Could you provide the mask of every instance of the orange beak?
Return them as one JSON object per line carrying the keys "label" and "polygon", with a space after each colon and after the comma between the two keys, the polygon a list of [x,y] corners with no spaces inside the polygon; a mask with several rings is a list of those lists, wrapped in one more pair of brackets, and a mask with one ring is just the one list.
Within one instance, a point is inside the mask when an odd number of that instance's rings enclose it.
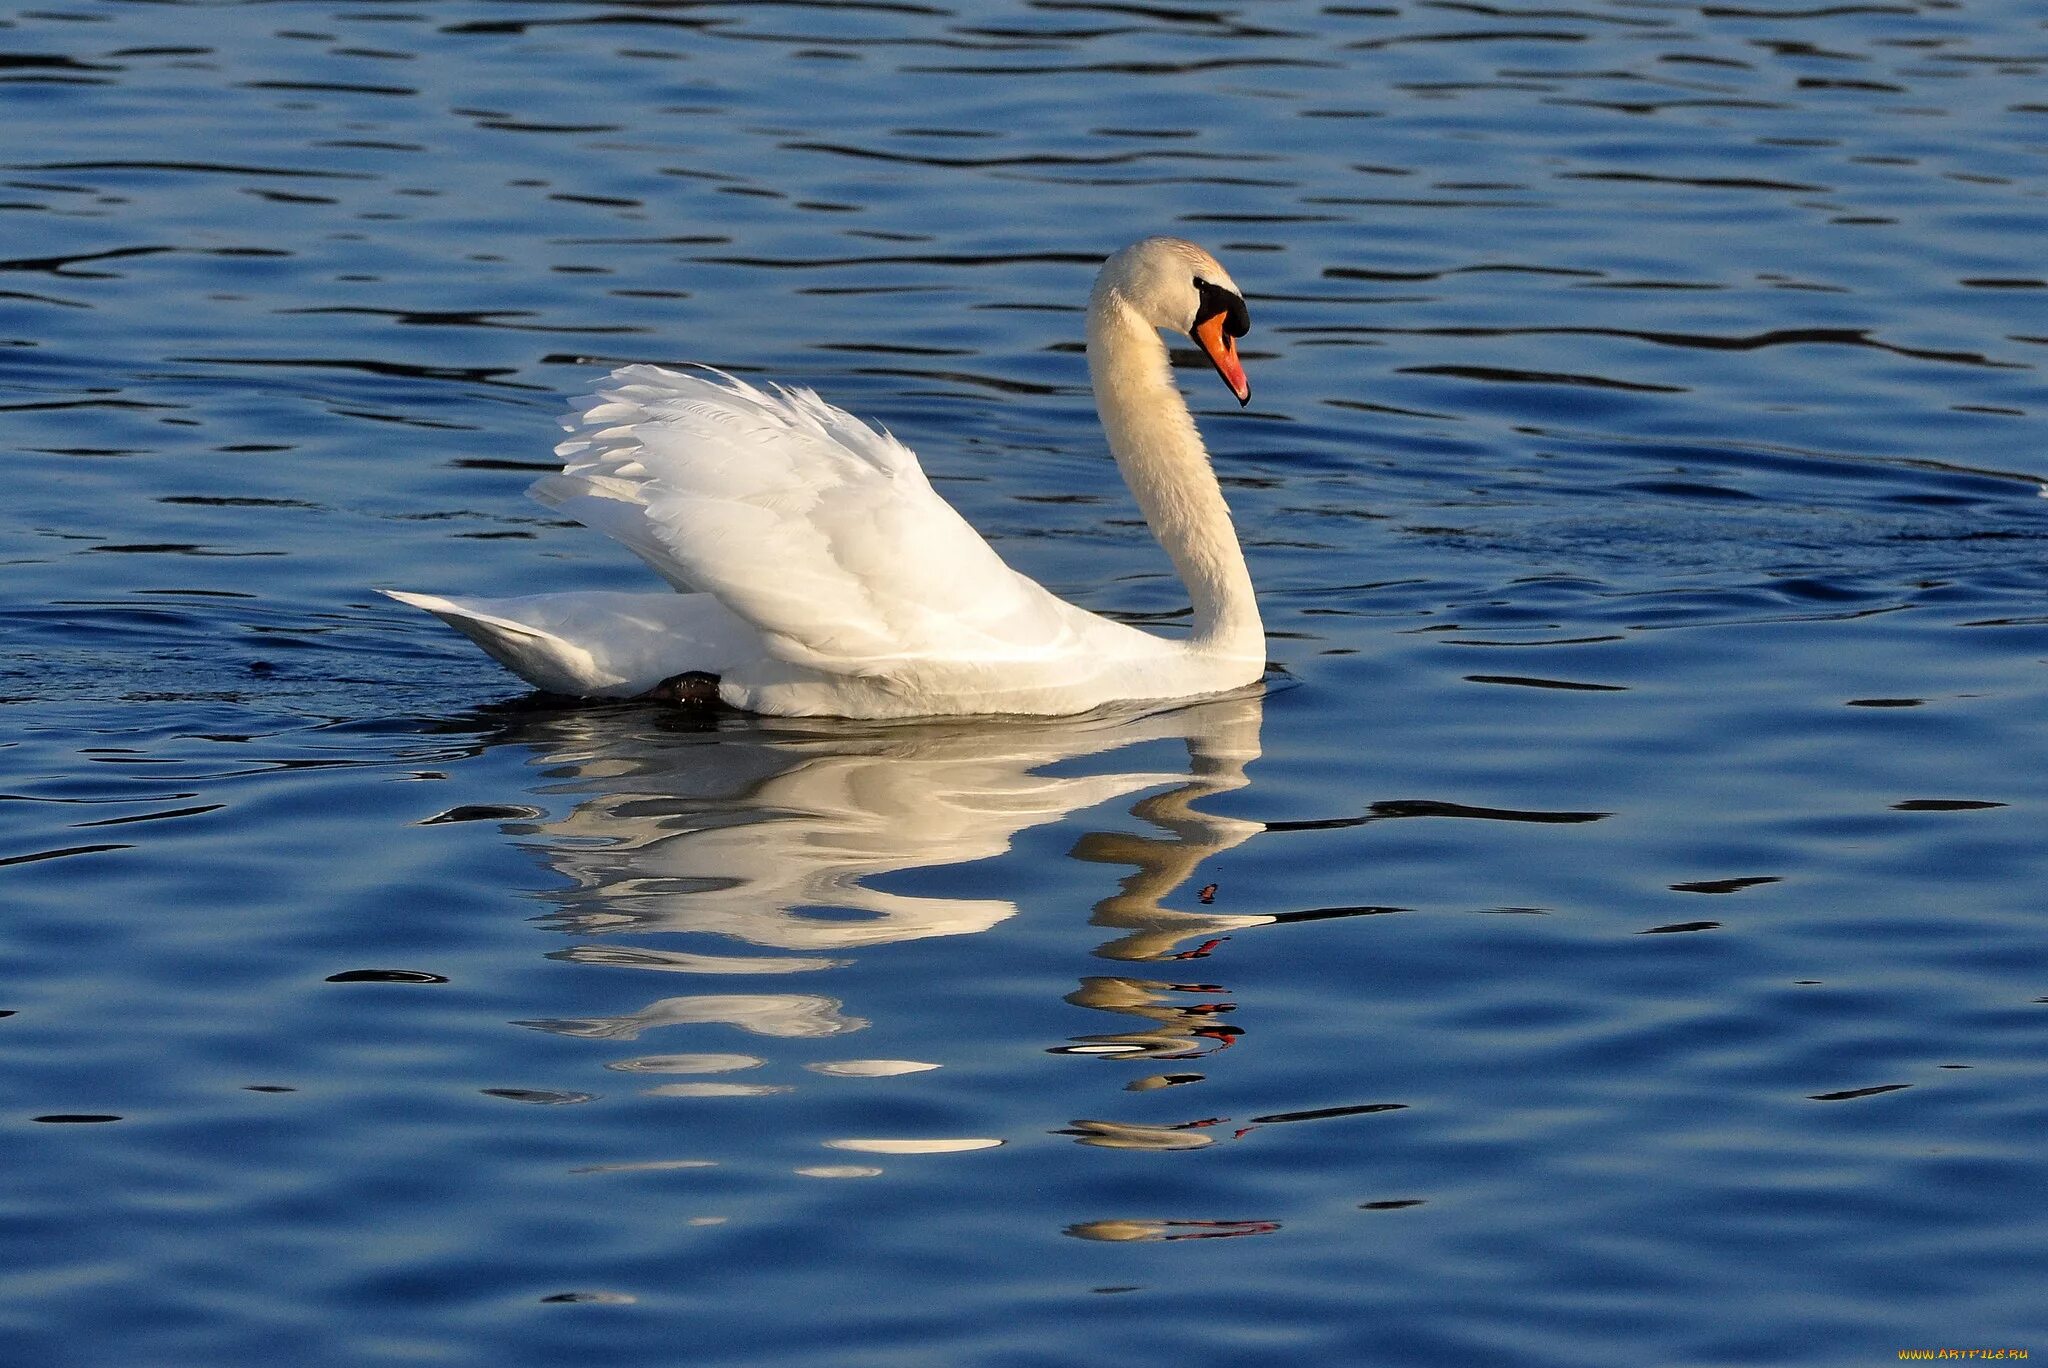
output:
{"label": "orange beak", "polygon": [[1242,406],[1249,404],[1250,390],[1248,380],[1237,355],[1236,339],[1224,333],[1226,316],[1219,312],[1197,323],[1190,335],[1210,361]]}

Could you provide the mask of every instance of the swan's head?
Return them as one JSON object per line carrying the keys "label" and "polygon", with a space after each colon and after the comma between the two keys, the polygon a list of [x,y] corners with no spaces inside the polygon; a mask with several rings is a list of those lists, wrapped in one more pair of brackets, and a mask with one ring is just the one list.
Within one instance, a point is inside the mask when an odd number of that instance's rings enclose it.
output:
{"label": "swan's head", "polygon": [[1128,246],[1109,258],[1098,277],[1097,292],[1112,292],[1151,326],[1189,335],[1209,360],[1242,405],[1249,403],[1249,384],[1237,354],[1236,340],[1249,330],[1249,316],[1242,292],[1214,256],[1193,243],[1173,237],[1151,237]]}

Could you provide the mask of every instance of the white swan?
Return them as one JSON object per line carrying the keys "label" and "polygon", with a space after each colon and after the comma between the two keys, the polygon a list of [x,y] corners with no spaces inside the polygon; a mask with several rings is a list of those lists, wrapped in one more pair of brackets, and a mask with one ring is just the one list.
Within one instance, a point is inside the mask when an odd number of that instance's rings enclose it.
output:
{"label": "white swan", "polygon": [[1249,327],[1242,293],[1211,254],[1186,241],[1154,236],[1110,256],[1096,279],[1087,313],[1087,355],[1099,413],[1117,465],[1192,596],[1193,630],[1185,639],[1163,639],[1074,607],[1014,570],[931,488],[910,449],[802,389],[766,392],[722,374],[681,374],[647,364],[620,368],[565,418],[564,471],[535,482],[532,496],[625,544],[678,593],[575,592],[493,600],[384,591],[440,617],[539,689],[572,696],[634,697],[656,689],[767,714],[890,718],[969,714],[1071,715],[1120,699],[1170,699],[1223,692],[1261,678],[1265,661],[1261,616],[1230,516],[1187,405],[1173,382],[1161,328],[1192,336],[1242,404],[1250,394],[1234,343]]}

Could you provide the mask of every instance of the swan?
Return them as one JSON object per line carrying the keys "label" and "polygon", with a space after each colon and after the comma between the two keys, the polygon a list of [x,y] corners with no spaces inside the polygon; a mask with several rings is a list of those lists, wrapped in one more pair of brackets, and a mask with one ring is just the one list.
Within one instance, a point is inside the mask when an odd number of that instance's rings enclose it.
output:
{"label": "swan", "polygon": [[663,697],[775,715],[884,719],[978,714],[1071,715],[1120,700],[1168,700],[1227,692],[1263,677],[1266,643],[1251,579],[1210,459],[1172,374],[1161,328],[1192,337],[1242,406],[1250,393],[1235,343],[1250,327],[1244,295],[1214,256],[1186,240],[1151,236],[1110,255],[1096,277],[1086,315],[1086,358],[1110,453],[1192,598],[1193,626],[1186,638],[1162,638],[1075,607],[1011,568],[930,485],[909,448],[803,389],[764,390],[719,372],[683,373],[644,363],[617,369],[564,417],[563,469],[534,483],[531,497],[624,544],[677,592],[582,591],[509,598],[454,598],[392,590],[381,592],[438,616],[541,691],[585,697]]}

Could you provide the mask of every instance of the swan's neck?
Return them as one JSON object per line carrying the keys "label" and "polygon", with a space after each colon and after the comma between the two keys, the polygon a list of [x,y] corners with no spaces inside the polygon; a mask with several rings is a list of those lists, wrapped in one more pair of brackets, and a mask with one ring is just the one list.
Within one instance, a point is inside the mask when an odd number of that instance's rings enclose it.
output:
{"label": "swan's neck", "polygon": [[1223,495],[1185,400],[1173,381],[1166,347],[1159,334],[1112,288],[1098,287],[1088,310],[1087,353],[1099,413],[1110,448],[1149,525],[1171,559],[1190,594],[1193,610],[1192,649],[1264,661],[1264,634],[1250,576]]}

